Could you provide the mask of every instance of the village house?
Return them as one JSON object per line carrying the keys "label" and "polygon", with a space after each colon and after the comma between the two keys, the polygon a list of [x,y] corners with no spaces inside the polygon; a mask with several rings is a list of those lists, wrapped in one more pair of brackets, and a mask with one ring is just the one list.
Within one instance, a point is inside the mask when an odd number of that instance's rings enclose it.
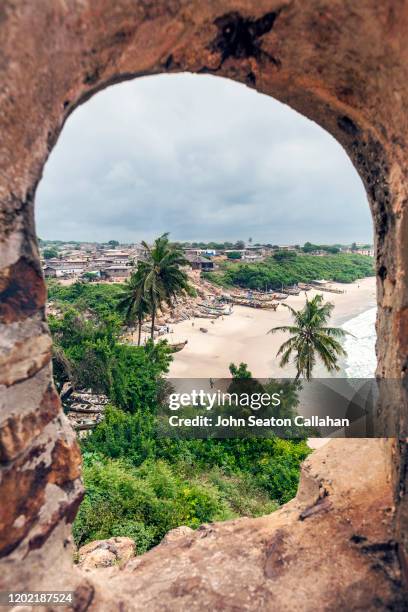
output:
{"label": "village house", "polygon": [[189,261],[190,265],[193,270],[207,271],[211,271],[215,269],[215,265],[213,261],[199,255],[186,255],[186,259]]}
{"label": "village house", "polygon": [[296,251],[297,249],[295,245],[279,245],[279,250],[284,251]]}
{"label": "village house", "polygon": [[47,278],[56,278],[57,276],[57,272],[55,268],[51,266],[47,265],[43,267],[44,277]]}
{"label": "village house", "polygon": [[247,253],[253,253],[261,256],[265,256],[266,255],[268,250],[266,246],[260,245],[252,245],[250,246],[246,246],[245,251]]}
{"label": "village house", "polygon": [[369,245],[360,243],[356,243],[356,248],[350,248],[342,249],[342,253],[343,252],[350,254],[357,254],[364,255],[372,257],[374,257],[374,247]]}
{"label": "village house", "polygon": [[262,261],[266,254],[266,249],[260,246],[249,246],[245,248],[242,254],[242,259],[248,262],[253,262]]}
{"label": "village house", "polygon": [[241,259],[245,253],[245,249],[226,249],[225,248],[224,253],[228,258],[228,254],[231,253],[238,253],[241,255]]}
{"label": "village house", "polygon": [[355,251],[350,251],[350,252],[368,256],[374,257],[374,249],[375,248],[366,246],[360,247],[357,244],[357,249],[353,250]]}
{"label": "village house", "polygon": [[127,280],[130,276],[132,271],[132,267],[124,265],[117,264],[113,264],[105,267],[106,268],[101,269],[100,273],[102,279],[109,280],[119,282],[122,280]]}
{"label": "village house", "polygon": [[128,264],[129,260],[129,254],[128,252],[112,249],[108,250],[104,250],[103,255],[106,260],[110,261],[114,264],[119,265],[124,265]]}
{"label": "village house", "polygon": [[88,261],[80,260],[76,261],[68,260],[56,260],[48,260],[44,268],[44,274],[46,278],[51,277],[60,278],[58,277],[74,276],[78,276],[84,272],[87,266]]}
{"label": "village house", "polygon": [[194,257],[199,256],[203,253],[203,249],[197,248],[193,248],[189,247],[182,250],[184,250],[184,254],[187,258],[190,257]]}

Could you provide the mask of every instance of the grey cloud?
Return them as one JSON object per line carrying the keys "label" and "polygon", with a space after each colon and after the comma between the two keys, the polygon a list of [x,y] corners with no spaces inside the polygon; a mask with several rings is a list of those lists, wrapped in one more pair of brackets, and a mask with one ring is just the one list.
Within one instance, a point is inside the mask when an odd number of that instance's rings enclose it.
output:
{"label": "grey cloud", "polygon": [[169,230],[174,239],[224,240],[252,237],[256,240],[285,243],[309,240],[330,242],[371,241],[372,223],[362,183],[342,148],[332,137],[316,125],[287,107],[240,84],[214,77],[191,75],[164,75],[140,79],[114,86],[100,93],[74,112],[67,122],[59,141],[48,162],[37,195],[37,232],[42,238],[133,241],[152,238],[162,231]]}

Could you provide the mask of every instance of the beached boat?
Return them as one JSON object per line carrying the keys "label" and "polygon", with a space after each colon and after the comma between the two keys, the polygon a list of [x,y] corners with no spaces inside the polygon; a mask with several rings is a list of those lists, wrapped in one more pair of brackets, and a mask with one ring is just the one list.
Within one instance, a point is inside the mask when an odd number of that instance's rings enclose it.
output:
{"label": "beached boat", "polygon": [[261,301],[255,300],[238,300],[234,299],[233,302],[236,305],[259,309],[267,309],[276,310],[278,304],[276,304],[272,302]]}
{"label": "beached boat", "polygon": [[298,288],[286,288],[282,290],[282,292],[288,295],[295,295],[295,296],[299,295],[300,291],[300,289]]}
{"label": "beached boat", "polygon": [[224,315],[224,308],[218,308],[210,306],[205,305],[200,303],[199,308],[205,312],[218,316],[221,316],[223,313]]}
{"label": "beached boat", "polygon": [[274,297],[275,300],[280,300],[278,301],[284,300],[288,298],[288,294],[280,293],[275,293],[273,297]]}
{"label": "beached boat", "polygon": [[315,289],[318,289],[320,291],[326,292],[340,294],[342,294],[346,291],[332,287],[327,286],[325,287],[320,287]]}
{"label": "beached boat", "polygon": [[197,310],[199,311],[194,311],[193,316],[198,317],[196,318],[212,319],[216,319],[221,315],[213,313],[205,310]]}
{"label": "beached boat", "polygon": [[233,297],[233,299],[238,299],[247,301],[252,300],[250,301],[263,302],[269,302],[274,299],[274,294],[270,293],[258,293],[252,292],[250,295],[246,294],[238,294]]}
{"label": "beached boat", "polygon": [[197,305],[206,309],[214,310],[219,311],[223,311],[225,307],[224,306],[220,304],[210,303],[200,303]]}
{"label": "beached boat", "polygon": [[169,343],[169,346],[171,353],[179,352],[180,351],[187,345],[188,341],[188,340],[183,341],[185,342],[176,343],[172,343],[174,344]]}

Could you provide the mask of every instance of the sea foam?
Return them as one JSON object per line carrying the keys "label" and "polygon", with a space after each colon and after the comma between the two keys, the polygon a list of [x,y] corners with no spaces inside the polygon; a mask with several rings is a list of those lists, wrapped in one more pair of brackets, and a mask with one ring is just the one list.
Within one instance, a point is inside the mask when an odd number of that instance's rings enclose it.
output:
{"label": "sea foam", "polygon": [[377,310],[375,307],[366,311],[351,319],[342,325],[343,329],[354,335],[347,335],[342,345],[347,353],[345,368],[346,375],[350,378],[371,378],[375,376],[376,362],[375,346],[376,338],[375,323]]}

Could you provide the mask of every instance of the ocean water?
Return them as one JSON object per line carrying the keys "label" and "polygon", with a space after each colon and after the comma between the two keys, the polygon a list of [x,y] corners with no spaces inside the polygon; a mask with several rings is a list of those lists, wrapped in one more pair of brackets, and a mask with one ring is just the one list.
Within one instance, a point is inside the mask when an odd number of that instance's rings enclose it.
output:
{"label": "ocean water", "polygon": [[345,368],[346,376],[350,378],[370,378],[375,376],[376,360],[375,348],[376,336],[375,325],[377,308],[375,307],[366,311],[351,319],[342,325],[343,328],[354,336],[347,336],[343,342],[343,346],[347,353],[345,360]]}

